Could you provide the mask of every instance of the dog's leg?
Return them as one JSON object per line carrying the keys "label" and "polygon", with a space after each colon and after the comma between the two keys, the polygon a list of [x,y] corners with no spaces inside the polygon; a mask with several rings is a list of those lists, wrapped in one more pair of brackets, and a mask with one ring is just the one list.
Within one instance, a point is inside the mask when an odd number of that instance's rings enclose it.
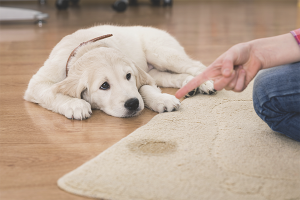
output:
{"label": "dog's leg", "polygon": [[184,50],[174,49],[176,48],[163,47],[159,47],[152,50],[148,50],[146,54],[147,61],[157,69],[160,71],[171,71],[180,74],[189,74],[193,76],[196,76],[202,72],[205,68],[205,67],[201,62],[192,60],[192,59],[188,57]]}
{"label": "dog's leg", "polygon": [[54,84],[43,82],[35,82],[34,84],[32,79],[27,90],[25,93],[24,98],[25,100],[37,103],[43,107],[54,112],[59,113],[65,116],[70,119],[76,119],[80,120],[85,119],[90,117],[92,112],[90,104],[84,100],[76,98],[70,97],[70,96],[55,92],[55,89],[53,88]]}
{"label": "dog's leg", "polygon": [[[148,74],[155,80],[156,84],[160,87],[168,87],[177,88],[181,88],[184,81],[187,80],[188,77],[192,78],[194,77],[188,74],[178,74],[167,72],[162,72],[156,69],[153,69],[148,72]],[[189,78],[188,80],[190,80]]]}
{"label": "dog's leg", "polygon": [[143,85],[139,90],[140,93],[144,101],[146,107],[152,110],[160,113],[165,112],[170,112],[178,110],[180,106],[180,102],[175,96],[164,93],[161,93],[161,91],[158,87],[150,85]]}
{"label": "dog's leg", "polygon": [[[205,68],[205,67],[201,62],[190,59],[183,50],[165,47],[161,47],[153,49],[153,51],[147,51],[146,58],[147,56],[147,61],[157,69],[157,70],[162,71],[170,71],[179,74],[189,74],[193,76],[193,77],[196,76],[202,72]],[[208,94],[212,94],[216,92],[214,89],[212,81],[208,81],[204,83],[198,88],[200,92],[201,93]],[[190,78],[183,80],[183,81],[180,87],[181,87],[186,84],[186,83],[192,79],[192,77],[188,77]]]}
{"label": "dog's leg", "polygon": [[[152,69],[152,70],[148,72],[154,79],[158,86],[163,87],[181,88],[191,80],[195,77],[194,76],[187,74],[178,74],[167,72],[162,72],[156,69]],[[199,92],[199,88],[195,88],[195,89],[191,91],[185,96],[186,98],[192,96],[193,96]],[[203,88],[202,92],[207,88]],[[203,85],[202,85],[199,87],[203,87]]]}

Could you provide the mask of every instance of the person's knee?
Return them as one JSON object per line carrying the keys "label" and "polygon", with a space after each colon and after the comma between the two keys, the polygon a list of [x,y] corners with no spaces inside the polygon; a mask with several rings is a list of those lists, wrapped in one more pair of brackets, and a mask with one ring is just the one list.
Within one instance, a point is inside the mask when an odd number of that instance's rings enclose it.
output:
{"label": "person's knee", "polygon": [[269,101],[269,98],[267,94],[267,85],[269,80],[268,79],[268,75],[267,71],[266,71],[262,70],[264,71],[259,72],[256,77],[254,81],[253,88],[253,103],[254,109],[261,119],[262,118],[264,121],[263,110],[263,104],[268,101]]}
{"label": "person's knee", "polygon": [[274,68],[266,69],[259,71],[254,80],[253,89],[253,96],[254,108],[257,113],[259,116],[262,114],[263,104],[270,101],[272,97],[273,97],[284,95],[286,95],[281,92],[284,91],[282,82],[286,80],[288,78],[285,76],[286,70],[287,65],[282,65],[284,66],[279,66]]}
{"label": "person's knee", "polygon": [[255,97],[253,100],[254,104],[254,108],[258,116],[264,121],[268,124],[268,125],[273,131],[281,133],[297,141],[300,141],[299,125],[300,119],[300,114],[296,112],[286,112],[281,109],[282,107],[280,103],[281,102],[280,97],[274,97],[264,102],[259,102],[259,98]]}
{"label": "person's knee", "polygon": [[269,82],[268,78],[269,80],[268,76],[269,78],[269,70],[262,70],[260,71],[259,71],[254,80],[254,87],[257,86],[262,86],[267,85],[265,84]]}
{"label": "person's knee", "polygon": [[277,125],[273,124],[282,119],[278,119],[283,116],[283,112],[282,114],[278,109],[278,107],[275,103],[274,105],[274,98],[270,99],[265,96],[261,96],[257,95],[261,92],[257,91],[255,92],[257,93],[253,92],[253,106],[255,111],[260,118],[268,124],[271,128],[276,126]]}
{"label": "person's knee", "polygon": [[294,80],[293,73],[288,74],[283,65],[282,67],[275,68],[270,70],[263,70],[259,73],[257,75],[254,81],[253,90],[253,103],[254,109],[257,114],[262,120],[266,122],[273,131],[279,132],[288,136],[295,140],[299,141],[299,121],[300,117],[299,110],[299,101],[294,99],[299,99],[299,86]]}

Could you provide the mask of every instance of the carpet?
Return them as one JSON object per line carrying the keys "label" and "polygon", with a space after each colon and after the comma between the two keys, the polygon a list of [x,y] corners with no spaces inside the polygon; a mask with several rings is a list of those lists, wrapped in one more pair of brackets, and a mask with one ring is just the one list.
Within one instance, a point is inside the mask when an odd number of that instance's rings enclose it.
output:
{"label": "carpet", "polygon": [[158,114],[148,123],[135,131],[99,155],[58,180],[58,186],[62,189],[75,194],[102,199],[119,200],[196,200],[200,199],[211,200],[236,200],[293,200],[300,199],[300,143],[292,140],[285,136],[272,131],[255,113],[252,104],[252,85],[242,93],[223,91],[211,96],[207,95],[197,95],[183,101],[180,110],[176,112]]}

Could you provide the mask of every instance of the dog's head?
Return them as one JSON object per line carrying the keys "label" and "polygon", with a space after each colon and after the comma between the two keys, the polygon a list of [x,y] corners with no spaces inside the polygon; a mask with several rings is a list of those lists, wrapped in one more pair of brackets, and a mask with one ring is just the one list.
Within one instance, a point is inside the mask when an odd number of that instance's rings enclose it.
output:
{"label": "dog's head", "polygon": [[139,92],[139,88],[144,85],[151,85],[155,83],[149,75],[134,64],[131,60],[127,58],[119,51],[115,49],[106,47],[96,47],[98,48],[88,49],[86,52],[78,54],[75,59],[73,59],[67,78],[55,85],[57,92],[77,98],[81,98],[84,99],[91,104],[92,108],[101,110],[110,115],[118,117],[130,117],[138,115],[144,108],[144,102]]}

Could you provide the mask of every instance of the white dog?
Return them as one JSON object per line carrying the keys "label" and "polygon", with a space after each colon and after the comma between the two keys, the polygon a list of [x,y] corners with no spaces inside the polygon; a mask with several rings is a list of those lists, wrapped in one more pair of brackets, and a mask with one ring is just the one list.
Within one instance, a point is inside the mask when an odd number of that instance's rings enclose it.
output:
{"label": "white dog", "polygon": [[[77,31],[65,37],[57,44],[44,64],[32,78],[26,91],[24,98],[54,112],[60,113],[68,118],[81,120],[90,117],[93,109],[99,109],[110,115],[118,117],[131,117],[139,114],[145,106],[152,110],[160,113],[178,110],[181,102],[172,95],[162,93],[157,86],[166,87],[180,88],[202,71],[205,67],[201,62],[190,59],[178,42],[174,38],[164,31],[149,27],[134,26],[130,27],[123,27],[107,25],[103,25]],[[192,91],[193,95],[197,91],[208,94],[214,93],[213,82],[209,81]],[[106,39],[96,38],[108,34],[114,35]]]}

